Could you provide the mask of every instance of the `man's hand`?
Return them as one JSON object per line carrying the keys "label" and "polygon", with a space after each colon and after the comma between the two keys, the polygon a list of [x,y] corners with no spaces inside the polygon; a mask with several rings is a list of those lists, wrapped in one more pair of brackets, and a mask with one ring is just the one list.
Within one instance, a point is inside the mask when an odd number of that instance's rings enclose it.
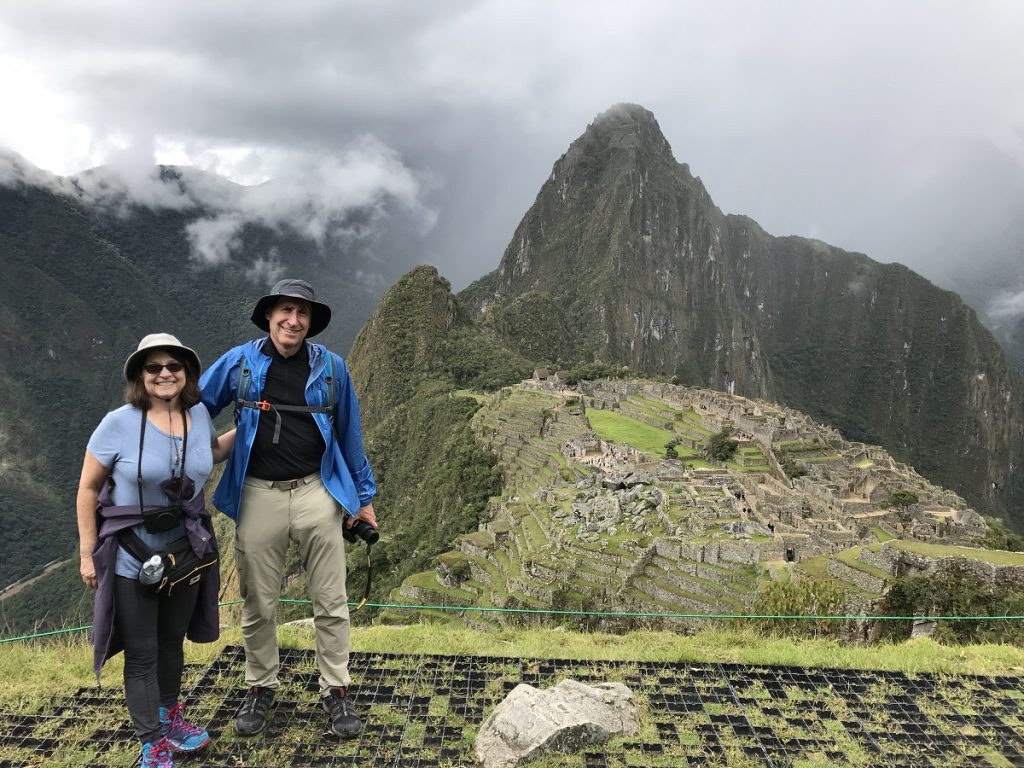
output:
{"label": "man's hand", "polygon": [[372,503],[360,508],[355,516],[350,517],[345,520],[345,527],[348,528],[352,527],[357,519],[365,521],[375,529],[379,528],[378,527],[374,509]]}

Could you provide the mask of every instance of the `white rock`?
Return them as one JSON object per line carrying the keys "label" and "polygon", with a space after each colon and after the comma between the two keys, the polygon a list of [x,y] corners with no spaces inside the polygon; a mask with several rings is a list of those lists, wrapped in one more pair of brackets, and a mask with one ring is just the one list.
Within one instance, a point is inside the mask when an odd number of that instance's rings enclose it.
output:
{"label": "white rock", "polygon": [[572,680],[566,680],[551,689],[543,690],[524,684],[518,685],[483,723],[475,742],[475,750],[478,760],[487,768],[511,768],[547,752],[575,753],[590,745],[603,743],[613,736],[635,734],[639,726],[637,707],[630,690],[620,683],[603,683],[596,686],[588,686]]}

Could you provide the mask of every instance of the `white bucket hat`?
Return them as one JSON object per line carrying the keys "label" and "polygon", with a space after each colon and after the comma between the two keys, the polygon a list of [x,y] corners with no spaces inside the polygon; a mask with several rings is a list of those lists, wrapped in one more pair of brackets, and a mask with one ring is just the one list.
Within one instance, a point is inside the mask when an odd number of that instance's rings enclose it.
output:
{"label": "white bucket hat", "polygon": [[133,353],[129,355],[124,364],[124,376],[126,381],[132,381],[138,374],[147,354],[152,351],[160,349],[173,353],[183,363],[197,381],[201,368],[200,359],[195,351],[183,345],[174,335],[167,333],[153,333],[144,336]]}

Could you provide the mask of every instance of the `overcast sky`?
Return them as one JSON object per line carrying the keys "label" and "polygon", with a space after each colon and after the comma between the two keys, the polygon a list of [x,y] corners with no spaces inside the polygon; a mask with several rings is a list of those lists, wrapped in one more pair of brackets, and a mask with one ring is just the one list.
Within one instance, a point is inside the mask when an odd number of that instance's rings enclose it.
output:
{"label": "overcast sky", "polygon": [[[457,289],[492,269],[557,158],[599,113],[618,101],[637,102],[654,112],[679,161],[689,163],[724,212],[749,214],[771,233],[808,235],[888,261],[898,259],[929,276],[942,275],[945,267],[900,246],[928,221],[892,222],[894,213],[936,196],[936,188],[965,177],[983,186],[963,195],[962,214],[1005,198],[1000,186],[1024,175],[1024,3],[938,0],[697,2],[641,0],[325,1],[179,0],[161,3],[121,0],[33,0],[0,5],[0,143],[46,170],[67,175],[104,162],[137,171],[156,162],[196,165],[248,185],[285,176],[284,190],[343,206],[385,194],[397,196],[418,220],[423,238],[411,260],[437,264]],[[1002,299],[1014,312],[1016,287]]]}

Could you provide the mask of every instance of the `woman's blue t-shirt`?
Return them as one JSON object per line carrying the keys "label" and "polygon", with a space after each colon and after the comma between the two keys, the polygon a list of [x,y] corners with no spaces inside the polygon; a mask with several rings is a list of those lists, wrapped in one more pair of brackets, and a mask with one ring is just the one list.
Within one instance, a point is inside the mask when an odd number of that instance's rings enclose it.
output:
{"label": "woman's blue t-shirt", "polygon": [[[137,475],[140,429],[140,420],[146,416],[134,406],[125,405],[106,415],[91,436],[86,449],[110,472],[114,482],[111,500],[115,506],[140,504]],[[160,487],[160,483],[172,476],[172,467],[180,467],[182,435],[170,435],[147,420],[142,459],[142,484],[143,504],[148,507],[161,507],[175,502]],[[196,495],[201,491],[213,467],[212,446],[216,438],[216,432],[206,407],[201,402],[190,409],[191,425],[188,433],[187,454],[184,458],[185,473],[194,481]],[[184,535],[184,526],[180,524],[169,532],[149,533],[141,523],[132,529],[146,545],[153,549],[161,549]],[[138,574],[142,563],[119,546],[115,568],[116,575],[134,579]]]}

